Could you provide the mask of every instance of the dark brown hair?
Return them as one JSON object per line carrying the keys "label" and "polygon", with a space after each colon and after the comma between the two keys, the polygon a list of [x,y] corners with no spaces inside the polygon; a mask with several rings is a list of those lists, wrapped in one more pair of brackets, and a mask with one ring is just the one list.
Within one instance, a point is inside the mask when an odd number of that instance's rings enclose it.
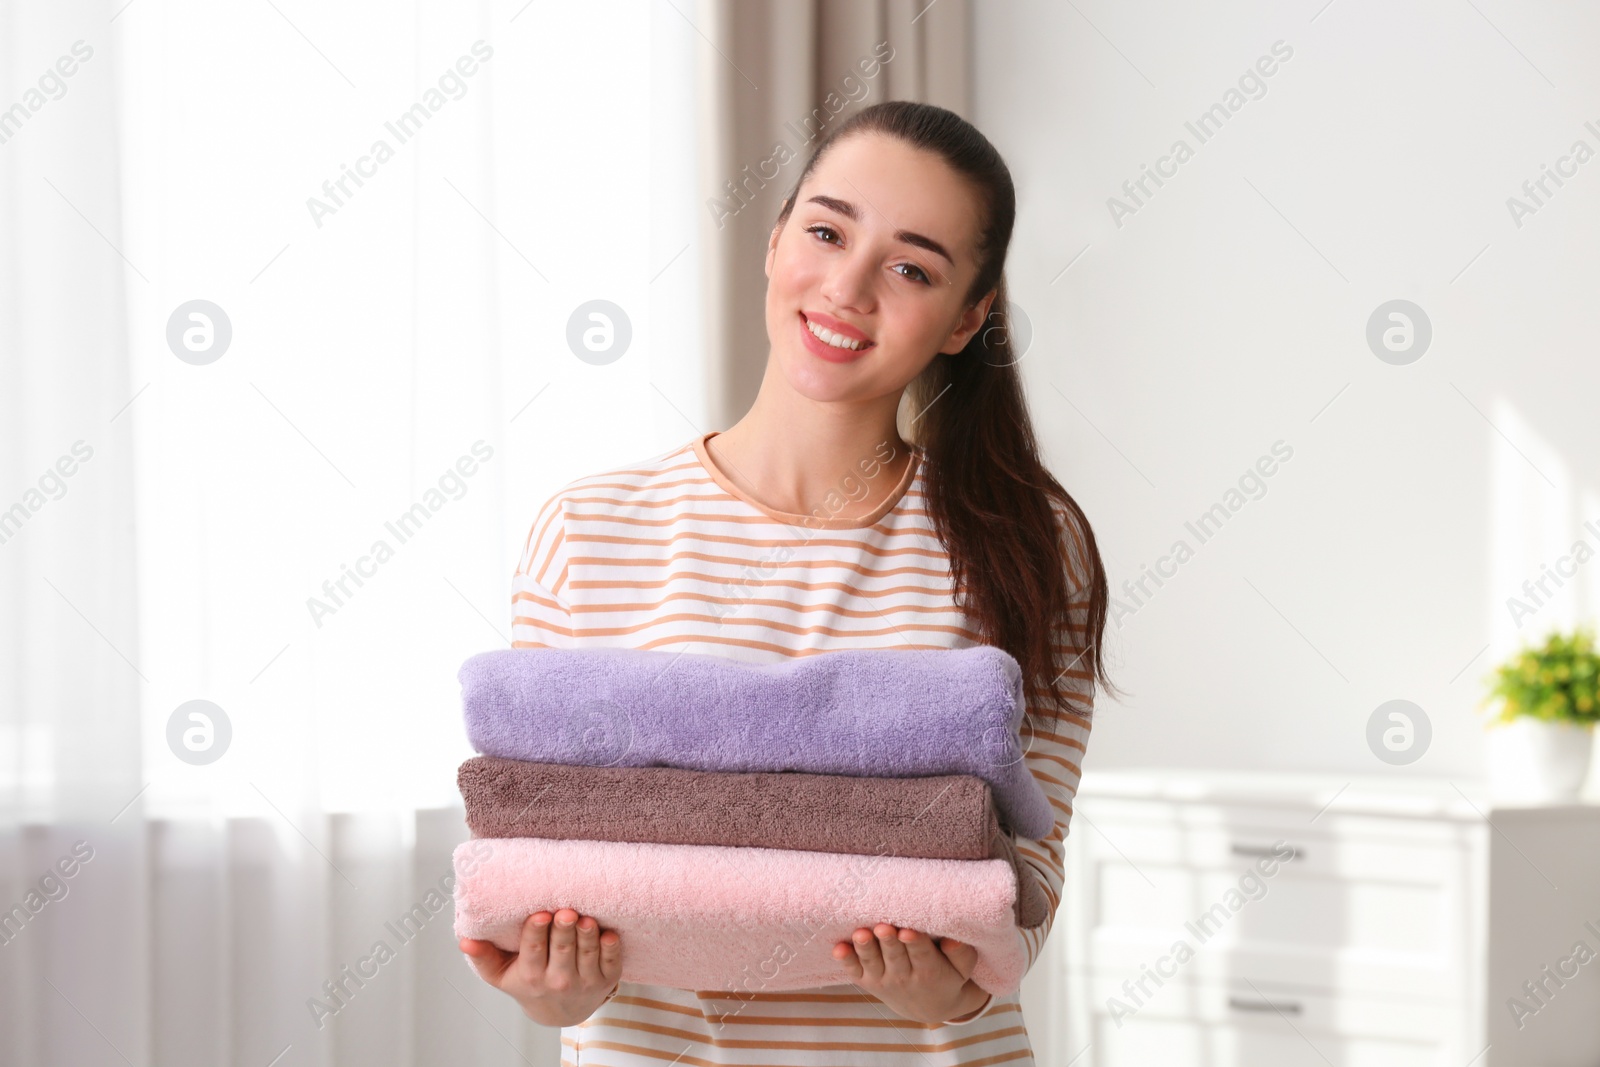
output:
{"label": "dark brown hair", "polygon": [[[995,289],[986,323],[958,354],[939,353],[907,389],[917,446],[924,450],[923,472],[931,521],[949,556],[957,602],[978,627],[986,643],[1003,648],[1019,662],[1030,698],[1052,714],[1069,709],[1059,682],[1067,672],[1087,672],[1103,688],[1115,694],[1104,667],[1102,645],[1109,587],[1091,527],[1081,508],[1042,463],[1011,341],[1004,267],[1015,218],[1015,192],[1009,170],[995,147],[973,126],[954,112],[934,105],[898,100],[876,103],[854,113],[827,134],[802,169],[775,223],[781,227],[790,215],[800,189],[826,152],[846,136],[874,133],[892,136],[912,147],[935,154],[972,186],[981,212],[977,272],[964,300],[967,308]],[[1069,593],[1089,597],[1086,632],[1070,632],[1070,642],[1083,648],[1080,657],[1061,666],[1054,642],[1068,630]],[[1052,501],[1059,503],[1073,522],[1058,521]]]}

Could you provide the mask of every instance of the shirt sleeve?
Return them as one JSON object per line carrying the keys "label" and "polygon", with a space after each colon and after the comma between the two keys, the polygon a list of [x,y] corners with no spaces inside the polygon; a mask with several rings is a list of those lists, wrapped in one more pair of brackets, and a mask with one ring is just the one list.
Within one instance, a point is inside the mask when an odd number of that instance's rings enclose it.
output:
{"label": "shirt sleeve", "polygon": [[[1064,879],[1064,845],[1091,725],[1095,684],[1085,648],[1087,640],[1090,566],[1081,527],[1064,507],[1053,504],[1062,540],[1062,557],[1069,590],[1067,615],[1056,625],[1055,662],[1069,706],[1059,714],[1045,711],[1038,693],[1050,679],[1042,678],[1029,692],[1030,714],[1040,716],[1045,725],[1038,731],[1025,719],[1021,732],[1025,763],[1048,797],[1056,818],[1051,831],[1042,841],[1015,837],[1022,875],[1037,878],[1050,905],[1046,921],[1035,928],[1018,928],[1026,950],[1026,970],[1030,970],[1041,953],[1058,910]],[[992,993],[983,1005],[967,1016],[945,1021],[946,1026],[964,1026],[985,1017],[995,1000]]]}
{"label": "shirt sleeve", "polygon": [[559,493],[550,498],[539,510],[531,526],[512,581],[512,648],[569,648],[574,646],[570,606],[562,595],[568,582],[563,499]]}
{"label": "shirt sleeve", "polygon": [[1030,699],[1030,712],[1042,719],[1038,729],[1025,720],[1021,731],[1027,766],[1044,791],[1054,811],[1054,826],[1042,840],[1014,838],[1024,876],[1030,873],[1041,883],[1050,908],[1045,922],[1036,927],[1021,929],[1029,970],[1040,955],[1058,910],[1064,879],[1064,842],[1069,826],[1090,730],[1095,691],[1092,664],[1088,662],[1087,639],[1091,570],[1086,538],[1078,521],[1062,506],[1054,505],[1059,523],[1068,588],[1068,608],[1065,618],[1058,621],[1055,632],[1055,663],[1068,706],[1060,712],[1047,712],[1041,704],[1032,704],[1049,679],[1041,679]]}

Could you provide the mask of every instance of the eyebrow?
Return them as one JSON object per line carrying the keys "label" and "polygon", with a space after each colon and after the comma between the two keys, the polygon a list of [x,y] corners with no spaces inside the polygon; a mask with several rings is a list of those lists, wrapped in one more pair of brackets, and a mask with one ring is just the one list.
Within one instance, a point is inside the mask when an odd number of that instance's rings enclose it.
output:
{"label": "eyebrow", "polygon": [[[898,230],[893,234],[896,240],[922,248],[942,256],[954,267],[954,259],[942,244],[926,236],[905,230]],[[816,202],[854,221],[859,221],[859,214],[855,206],[849,202],[828,196],[819,194],[809,198],[807,203]]]}

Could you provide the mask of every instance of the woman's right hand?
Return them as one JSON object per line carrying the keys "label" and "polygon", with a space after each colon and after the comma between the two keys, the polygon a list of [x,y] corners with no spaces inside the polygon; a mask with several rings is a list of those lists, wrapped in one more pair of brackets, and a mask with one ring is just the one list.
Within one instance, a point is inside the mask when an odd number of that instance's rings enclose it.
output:
{"label": "woman's right hand", "polygon": [[565,907],[555,912],[541,911],[528,916],[521,930],[518,952],[505,952],[489,941],[461,938],[458,945],[482,979],[514,998],[529,1018],[544,1026],[561,1027],[581,1024],[606,1000],[621,978],[620,935],[612,930],[601,930],[596,920]]}

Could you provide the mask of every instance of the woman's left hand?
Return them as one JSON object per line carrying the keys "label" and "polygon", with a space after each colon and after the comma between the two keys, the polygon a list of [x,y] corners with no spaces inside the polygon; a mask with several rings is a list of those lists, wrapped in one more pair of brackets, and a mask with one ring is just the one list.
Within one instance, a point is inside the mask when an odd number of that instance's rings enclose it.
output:
{"label": "woman's left hand", "polygon": [[901,1016],[914,1021],[938,1024],[974,1011],[987,999],[989,994],[968,979],[979,955],[974,947],[945,937],[936,944],[929,934],[880,922],[873,929],[856,928],[851,942],[838,941],[833,950],[834,958],[841,961],[852,983],[873,995]]}

